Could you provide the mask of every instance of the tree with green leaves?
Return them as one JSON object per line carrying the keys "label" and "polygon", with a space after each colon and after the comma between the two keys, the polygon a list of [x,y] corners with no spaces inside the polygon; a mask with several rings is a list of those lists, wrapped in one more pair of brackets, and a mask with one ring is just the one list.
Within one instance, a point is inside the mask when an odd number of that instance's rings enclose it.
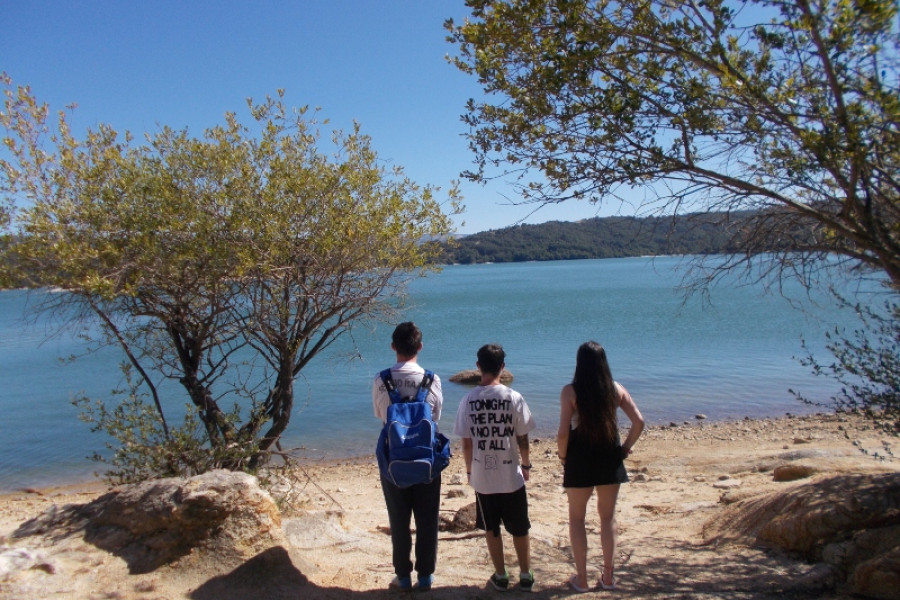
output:
{"label": "tree with green leaves", "polygon": [[[841,385],[840,392],[831,399],[832,406],[837,410],[862,412],[871,418],[883,432],[900,434],[900,304],[894,296],[881,307],[873,307],[840,299],[845,309],[855,311],[862,325],[850,333],[840,327],[826,333],[827,347],[834,359],[831,363],[821,364],[808,349],[801,362],[810,368],[814,374],[829,377]],[[799,393],[792,391],[801,401],[813,405],[821,405],[824,403],[805,397]],[[894,455],[890,444],[885,444],[885,454]]]}
{"label": "tree with green leaves", "polygon": [[724,272],[774,248],[769,264],[780,274],[787,265],[808,278],[825,255],[842,257],[848,264],[885,275],[896,290],[900,285],[900,40],[897,30],[898,4],[893,0],[723,0],[672,2],[668,0],[467,0],[473,17],[462,24],[445,23],[458,52],[450,59],[462,71],[477,77],[486,94],[469,102],[465,120],[478,167],[465,175],[476,181],[512,176],[520,184],[524,201],[544,203],[574,199],[596,202],[631,201],[636,188],[646,211],[662,213],[757,211],[757,219],[743,223],[733,237],[740,250],[718,272]]}
{"label": "tree with green leaves", "polygon": [[[305,109],[287,109],[282,92],[258,105],[248,101],[252,122],[245,126],[234,113],[199,137],[165,127],[140,143],[104,124],[79,139],[72,132],[64,111],[53,122],[47,106],[39,103],[27,87],[16,87],[4,76],[6,99],[0,121],[6,129],[2,189],[10,215],[4,234],[4,283],[28,283],[59,288],[41,308],[60,312],[68,321],[88,315],[98,321],[104,342],[116,343],[124,352],[129,396],[115,408],[83,400],[86,417],[120,442],[114,449],[112,477],[120,482],[218,467],[254,468],[268,457],[290,422],[294,398],[293,381],[310,361],[357,324],[390,317],[412,277],[426,275],[442,248],[434,240],[451,232],[450,216],[459,210],[455,185],[440,202],[433,187],[416,185],[399,168],[387,169],[357,125],[350,134],[336,130],[327,144]],[[183,426],[171,428],[165,416],[173,410],[172,388],[184,391],[189,406]]]}

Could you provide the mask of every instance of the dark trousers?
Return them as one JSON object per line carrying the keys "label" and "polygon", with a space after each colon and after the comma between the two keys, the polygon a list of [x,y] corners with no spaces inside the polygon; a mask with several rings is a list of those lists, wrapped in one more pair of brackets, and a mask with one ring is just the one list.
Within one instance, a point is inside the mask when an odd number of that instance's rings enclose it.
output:
{"label": "dark trousers", "polygon": [[413,565],[409,557],[412,549],[411,517],[415,518],[416,533],[415,554],[415,570],[419,578],[426,577],[434,572],[436,563],[441,483],[441,478],[439,474],[432,482],[400,488],[382,478],[381,483],[389,517],[393,550],[392,559],[395,574],[401,577],[411,576]]}

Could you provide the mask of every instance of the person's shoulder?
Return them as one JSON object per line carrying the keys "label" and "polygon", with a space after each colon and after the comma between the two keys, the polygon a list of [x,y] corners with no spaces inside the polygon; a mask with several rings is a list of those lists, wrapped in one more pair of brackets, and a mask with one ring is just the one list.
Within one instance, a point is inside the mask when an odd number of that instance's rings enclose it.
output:
{"label": "person's shoulder", "polygon": [[524,395],[515,389],[507,386],[505,386],[507,395],[512,399],[517,400],[515,401],[525,402]]}
{"label": "person's shoulder", "polygon": [[399,362],[394,364],[390,369],[399,376],[422,375],[427,370],[416,362],[412,361],[408,361],[406,362]]}
{"label": "person's shoulder", "polygon": [[469,400],[477,397],[478,388],[475,388],[464,395],[461,400],[461,405],[465,403]]}
{"label": "person's shoulder", "polygon": [[473,390],[468,393],[461,398],[457,406],[457,414],[468,414],[475,411],[477,403],[479,398],[476,392]]}
{"label": "person's shoulder", "polygon": [[500,399],[514,397],[520,394],[510,387],[504,384],[498,382],[492,384],[484,385],[480,385],[475,389],[489,394],[493,397]]}
{"label": "person's shoulder", "polygon": [[621,384],[617,381],[614,381],[614,385],[616,389],[618,397],[620,403],[625,399],[630,397],[628,390]]}

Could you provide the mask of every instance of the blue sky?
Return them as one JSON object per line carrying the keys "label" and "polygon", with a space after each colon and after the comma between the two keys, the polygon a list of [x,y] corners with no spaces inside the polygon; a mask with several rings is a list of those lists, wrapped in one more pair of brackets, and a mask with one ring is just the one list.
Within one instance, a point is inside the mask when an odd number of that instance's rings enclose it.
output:
{"label": "blue sky", "polygon": [[[234,110],[244,123],[250,121],[245,102],[248,97],[260,100],[284,88],[288,105],[320,107],[319,117],[331,120],[325,129],[349,129],[356,119],[382,159],[403,167],[416,183],[446,187],[473,165],[460,119],[467,100],[481,93],[476,81],[445,62],[445,55],[456,50],[445,39],[444,20],[450,16],[460,23],[468,12],[461,0],[296,0],[292,1],[180,0],[0,0],[0,69],[12,77],[14,85],[29,85],[37,98],[56,110],[77,103],[73,121],[76,134],[101,122],[139,135],[166,125],[201,135],[204,128],[221,123],[225,112]],[[598,215],[596,206],[571,201],[533,213],[535,206],[511,206],[518,198],[513,187],[499,182],[486,186],[460,181],[467,212],[456,220],[460,234],[500,228],[522,221],[575,220]]]}

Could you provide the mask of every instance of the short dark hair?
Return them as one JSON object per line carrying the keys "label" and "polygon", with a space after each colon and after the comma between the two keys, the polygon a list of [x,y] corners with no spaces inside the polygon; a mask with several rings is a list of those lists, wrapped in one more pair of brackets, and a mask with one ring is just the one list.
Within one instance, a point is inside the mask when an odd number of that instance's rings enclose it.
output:
{"label": "short dark hair", "polygon": [[477,353],[477,357],[480,369],[482,373],[487,373],[495,375],[500,374],[505,364],[505,352],[501,345],[497,344],[486,344],[479,349]]}
{"label": "short dark hair", "polygon": [[410,357],[417,355],[422,343],[422,334],[418,327],[412,322],[404,322],[397,325],[392,335],[392,341],[396,352],[401,355]]}

